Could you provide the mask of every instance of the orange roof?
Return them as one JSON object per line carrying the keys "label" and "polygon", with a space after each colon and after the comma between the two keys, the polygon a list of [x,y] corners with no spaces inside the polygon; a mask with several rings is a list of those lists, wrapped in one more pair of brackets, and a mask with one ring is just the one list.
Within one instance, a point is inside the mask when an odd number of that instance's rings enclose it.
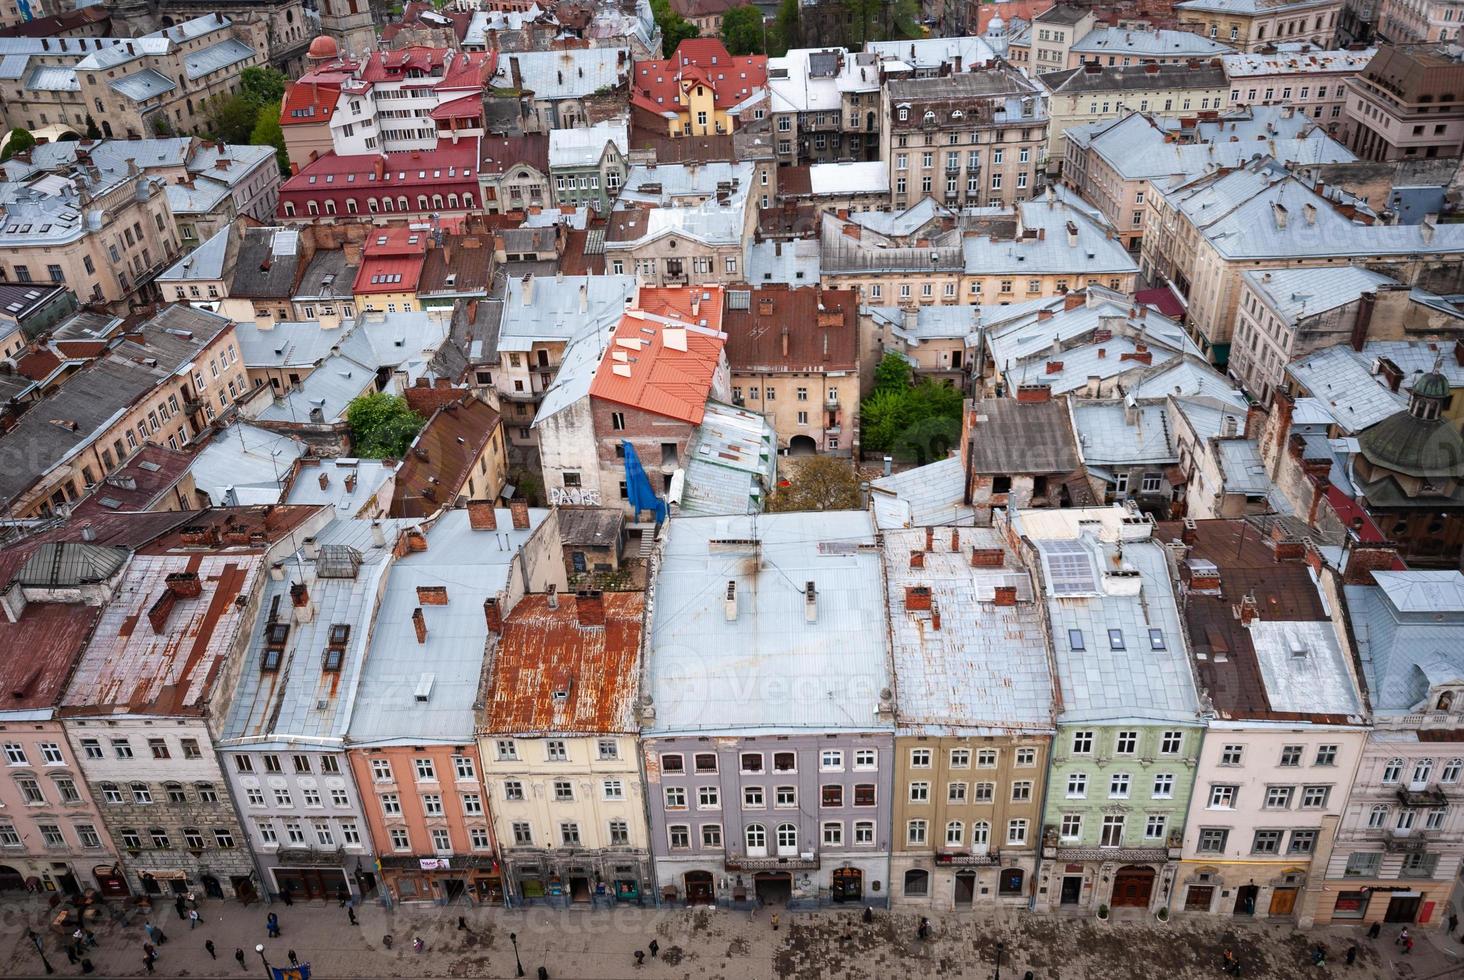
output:
{"label": "orange roof", "polygon": [[725,336],[721,331],[723,287],[722,286],[642,288],[639,308],[624,313],[600,363],[590,389],[590,396],[699,425],[714,376],[722,360]]}
{"label": "orange roof", "polygon": [[350,71],[337,67],[324,67],[311,72],[287,86],[280,111],[280,122],[281,126],[328,124],[338,101],[342,82],[350,76]]}
{"label": "orange roof", "polygon": [[506,618],[487,684],[484,730],[499,733],[629,733],[638,730],[634,707],[638,691],[638,658],[644,608],[643,592],[614,592],[598,597],[601,614],[593,612],[594,598],[562,596],[553,610],[546,595],[525,595]]}
{"label": "orange roof", "polygon": [[728,109],[745,101],[767,85],[767,57],[763,55],[731,56],[720,40],[713,38],[696,38],[683,41],[669,59],[638,61],[634,64],[631,90],[632,102],[654,113],[678,112],[687,108],[682,102],[682,85],[700,81],[712,87],[716,109]]}

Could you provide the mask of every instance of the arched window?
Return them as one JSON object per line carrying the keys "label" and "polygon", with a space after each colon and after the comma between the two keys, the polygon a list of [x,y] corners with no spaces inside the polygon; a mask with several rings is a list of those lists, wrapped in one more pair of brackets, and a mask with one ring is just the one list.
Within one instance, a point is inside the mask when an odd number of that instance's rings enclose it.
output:
{"label": "arched window", "polygon": [[755,853],[764,854],[766,850],[766,830],[761,824],[749,824],[745,830],[745,837],[747,850],[750,855]]}
{"label": "arched window", "polygon": [[796,853],[798,845],[798,832],[796,826],[790,823],[779,824],[776,833],[779,854]]}
{"label": "arched window", "polygon": [[1368,818],[1368,827],[1371,829],[1379,829],[1385,826],[1390,809],[1388,805],[1384,804],[1376,804],[1371,808]]}
{"label": "arched window", "polygon": [[474,206],[473,195],[470,193],[465,193],[462,199],[464,208],[471,208]]}
{"label": "arched window", "polygon": [[358,206],[355,198],[347,198],[345,203],[346,205],[346,210],[348,214],[354,214],[358,213]]}
{"label": "arched window", "polygon": [[1383,771],[1381,780],[1383,784],[1394,784],[1400,782],[1402,769],[1404,765],[1404,760],[1400,758],[1392,758],[1387,761]]}
{"label": "arched window", "polygon": [[918,869],[913,869],[905,872],[904,883],[904,895],[909,896],[926,896],[929,892],[929,872]]}
{"label": "arched window", "polygon": [[946,845],[958,847],[964,843],[964,824],[960,821],[949,821],[946,826],[946,834],[945,841]]}
{"label": "arched window", "polygon": [[296,212],[293,202],[286,201],[284,204],[284,211],[287,216],[294,216]]}
{"label": "arched window", "polygon": [[435,210],[441,210],[443,206],[443,197],[439,194],[434,194],[432,197],[432,205]]}
{"label": "arched window", "polygon": [[1432,774],[1434,764],[1432,759],[1421,759],[1416,762],[1413,769],[1412,774],[1411,784],[1415,786],[1419,786],[1427,784]]}
{"label": "arched window", "polygon": [[1460,778],[1461,770],[1464,770],[1464,759],[1458,758],[1454,758],[1447,761],[1441,773],[1440,780],[1441,783],[1450,784],[1457,782]]}
{"label": "arched window", "polygon": [[971,840],[972,846],[984,846],[989,842],[990,824],[984,821],[978,821],[972,825],[972,831]]}
{"label": "arched window", "polygon": [[428,197],[425,195],[418,195],[417,202],[418,210],[426,212],[429,206],[428,201]]}
{"label": "arched window", "polygon": [[447,202],[450,209],[458,209],[458,197],[455,193],[447,195]]}
{"label": "arched window", "polygon": [[384,197],[382,200],[383,211],[388,212],[393,212],[395,208],[393,199],[389,197]]}
{"label": "arched window", "polygon": [[332,215],[336,213],[336,207],[333,199],[326,199],[325,204],[325,212]]}
{"label": "arched window", "polygon": [[1445,691],[1439,697],[1436,706],[1437,711],[1446,712],[1451,710],[1454,698],[1454,691]]}
{"label": "arched window", "polygon": [[319,211],[318,204],[314,199],[307,201],[307,213],[310,215],[318,215]]}
{"label": "arched window", "polygon": [[367,199],[368,211],[373,214],[378,212],[379,208],[378,199],[374,197]]}
{"label": "arched window", "polygon": [[398,211],[405,212],[410,210],[407,196],[398,196],[397,203],[398,201]]}
{"label": "arched window", "polygon": [[1008,895],[1020,895],[1023,889],[1024,877],[1024,871],[1019,868],[1008,868],[1001,871],[999,877],[999,894]]}

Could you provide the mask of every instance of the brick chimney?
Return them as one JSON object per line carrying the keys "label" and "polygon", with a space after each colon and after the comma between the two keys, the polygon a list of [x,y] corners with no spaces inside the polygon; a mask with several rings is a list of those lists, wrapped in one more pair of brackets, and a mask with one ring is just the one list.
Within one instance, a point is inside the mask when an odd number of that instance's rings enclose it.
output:
{"label": "brick chimney", "polygon": [[483,606],[487,630],[494,635],[501,635],[503,626],[502,614],[498,598],[490,597],[484,600]]}
{"label": "brick chimney", "polygon": [[416,635],[418,644],[425,644],[428,632],[424,614],[420,606],[414,609],[412,616],[412,621]]}
{"label": "brick chimney", "polygon": [[1004,566],[1004,551],[1000,548],[973,548],[971,558],[971,567],[993,567],[998,568]]}
{"label": "brick chimney", "polygon": [[917,550],[910,553],[909,563],[909,567],[913,569],[923,569],[925,566],[925,553]]}
{"label": "brick chimney", "polygon": [[309,598],[308,587],[305,582],[296,582],[291,584],[289,591],[293,608],[303,608],[309,604]]}
{"label": "brick chimney", "polygon": [[530,527],[529,508],[527,500],[520,498],[516,498],[510,501],[510,508],[513,528],[519,530],[526,530]]}
{"label": "brick chimney", "polygon": [[1181,541],[1186,545],[1193,546],[1197,541],[1198,536],[1197,529],[1197,524],[1194,518],[1185,518],[1182,525],[1181,536]]}
{"label": "brick chimney", "polygon": [[1069,311],[1084,306],[1086,301],[1085,296],[1081,293],[1070,292],[1064,295],[1064,311]]}
{"label": "brick chimney", "polygon": [[940,610],[938,601],[931,599],[931,626],[934,631],[939,631],[941,628],[941,623]]}
{"label": "brick chimney", "polygon": [[603,592],[599,590],[581,590],[576,592],[576,614],[579,625],[585,627],[605,627],[605,614],[603,598]]}
{"label": "brick chimney", "polygon": [[165,581],[166,588],[176,597],[186,599],[198,598],[201,594],[201,581],[196,572],[179,572],[167,575]]}
{"label": "brick chimney", "polygon": [[1243,596],[1239,607],[1239,619],[1242,627],[1249,627],[1258,616],[1258,606],[1254,595],[1247,594]]}
{"label": "brick chimney", "polygon": [[958,528],[952,528],[950,539],[950,549],[953,554],[958,554],[960,550],[960,542]]}
{"label": "brick chimney", "polygon": [[1051,386],[1044,384],[1024,384],[1017,387],[1016,400],[1020,403],[1044,403],[1051,401]]}
{"label": "brick chimney", "polygon": [[418,600],[422,605],[434,605],[443,606],[448,605],[449,599],[447,587],[438,585],[419,585],[416,589]]}
{"label": "brick chimney", "polygon": [[1347,553],[1343,579],[1343,585],[1376,585],[1372,572],[1378,570],[1390,570],[1396,562],[1397,554],[1395,547],[1389,544],[1354,544]]}
{"label": "brick chimney", "polygon": [[1015,586],[996,586],[994,589],[994,595],[993,599],[994,605],[1001,607],[1006,607],[1015,606],[1017,601],[1017,591]]}
{"label": "brick chimney", "polygon": [[496,530],[496,516],[493,501],[489,500],[469,500],[467,506],[469,525],[472,530],[491,531]]}
{"label": "brick chimney", "polygon": [[907,611],[929,611],[932,603],[931,589],[927,586],[905,586],[905,607]]}
{"label": "brick chimney", "polygon": [[934,551],[934,528],[929,526],[925,528],[925,545],[924,550],[928,552]]}

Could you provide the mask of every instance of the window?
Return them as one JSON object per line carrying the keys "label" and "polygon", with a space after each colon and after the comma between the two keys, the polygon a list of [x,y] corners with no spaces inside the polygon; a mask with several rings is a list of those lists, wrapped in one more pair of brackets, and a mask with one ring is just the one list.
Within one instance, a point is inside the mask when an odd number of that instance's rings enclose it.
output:
{"label": "window", "polygon": [[311,773],[312,767],[309,756],[297,754],[292,756],[292,765],[296,773]]}
{"label": "window", "polygon": [[1110,778],[1109,798],[1125,799],[1129,797],[1131,778],[1128,773],[1113,773]]}
{"label": "window", "polygon": [[169,849],[171,845],[169,836],[163,828],[151,828],[149,834],[152,842],[152,846],[156,849]]}
{"label": "window", "polygon": [[1279,765],[1282,767],[1298,767],[1301,763],[1303,751],[1303,746],[1297,745],[1287,745],[1282,748]]}
{"label": "window", "polygon": [[1324,808],[1328,805],[1330,794],[1330,786],[1303,786],[1301,801],[1301,809],[1319,809]]}
{"label": "window", "polygon": [[1350,854],[1344,872],[1344,877],[1375,877],[1380,870],[1382,854],[1378,852],[1355,852]]}
{"label": "window", "polygon": [[796,754],[791,752],[778,752],[773,754],[773,767],[775,771],[789,773],[796,772]]}
{"label": "window", "polygon": [[[16,777],[15,782],[25,802],[30,805],[43,805],[46,801],[38,782],[33,779],[25,777]],[[139,800],[136,802],[151,802],[150,796],[146,801]]]}
{"label": "window", "polygon": [[194,828],[184,828],[183,833],[186,847],[191,850],[202,850],[205,846],[205,839],[198,829]]}
{"label": "window", "polygon": [[744,809],[759,809],[765,807],[765,802],[764,791],[762,787],[749,786],[744,788],[744,796],[743,805]]}
{"label": "window", "polygon": [[625,800],[623,782],[619,779],[605,779],[602,783],[602,793],[603,799],[610,801]]}
{"label": "window", "polygon": [[169,804],[187,803],[187,796],[181,785],[177,783],[167,783],[165,786],[165,791]]}
{"label": "window", "polygon": [[599,760],[613,760],[618,759],[618,745],[615,739],[599,739],[597,742],[597,751]]}
{"label": "window", "polygon": [[1238,787],[1234,785],[1222,784],[1212,784],[1210,793],[1208,807],[1212,809],[1234,809]]}
{"label": "window", "polygon": [[977,755],[976,764],[978,768],[996,768],[998,757],[996,750],[983,749],[978,751]]}
{"label": "window", "polygon": [[61,749],[58,743],[45,742],[38,745],[41,753],[44,765],[60,765],[64,764],[64,757]]}
{"label": "window", "polygon": [[1278,854],[1283,831],[1278,830],[1256,830],[1253,840],[1252,852],[1258,854]]}
{"label": "window", "polygon": [[971,754],[969,749],[950,749],[950,758],[949,767],[955,769],[964,769],[970,767]]}
{"label": "window", "polygon": [[103,758],[103,752],[98,739],[93,738],[81,739],[84,756],[88,759],[94,760]]}
{"label": "window", "polygon": [[1164,731],[1161,740],[1160,753],[1166,755],[1174,755],[1179,753],[1181,749],[1183,734],[1181,731],[1174,730]]}
{"label": "window", "polygon": [[1442,828],[1447,812],[1447,807],[1432,807],[1426,811],[1425,818],[1425,829],[1432,830],[1438,830]]}
{"label": "window", "polygon": [[766,852],[766,830],[761,824],[750,824],[745,829],[744,837],[748,854],[757,853],[761,854]]}
{"label": "window", "polygon": [[81,802],[81,797],[74,780],[67,778],[56,778],[55,783],[62,803],[76,803]]}
{"label": "window", "polygon": [[976,782],[973,787],[973,798],[974,802],[980,804],[993,802],[994,798],[994,790],[995,784],[991,782]]}
{"label": "window", "polygon": [[565,741],[561,739],[550,739],[546,741],[546,760],[552,762],[563,762],[568,761],[567,747]]}
{"label": "window", "polygon": [[909,784],[909,801],[912,803],[924,803],[929,802],[929,783],[925,781],[914,781]]}
{"label": "window", "polygon": [[1069,841],[1081,839],[1082,827],[1082,816],[1075,814],[1062,814],[1060,825],[1060,838]]}
{"label": "window", "polygon": [[1223,853],[1226,847],[1229,830],[1221,828],[1201,828],[1196,849],[1202,853]]}
{"label": "window", "polygon": [[613,819],[608,822],[608,833],[610,844],[614,846],[621,846],[628,845],[630,840],[628,826],[628,822],[622,819]]}
{"label": "window", "polygon": [[1015,765],[1022,768],[1033,767],[1036,765],[1036,750],[1033,748],[1017,748],[1015,755]]}
{"label": "window", "polygon": [[822,837],[823,845],[827,847],[843,847],[843,822],[824,822],[822,826]]}
{"label": "window", "polygon": [[720,809],[719,787],[713,785],[699,787],[697,791],[698,809]]}
{"label": "window", "polygon": [[1390,810],[1389,806],[1385,804],[1376,804],[1370,809],[1367,822],[1368,829],[1380,829],[1386,826],[1387,821]]}
{"label": "window", "polygon": [[1167,818],[1161,814],[1151,814],[1146,817],[1145,835],[1146,839],[1154,840],[1163,838],[1165,833]]}
{"label": "window", "polygon": [[823,750],[820,755],[820,771],[843,771],[843,755],[842,751],[836,750]]}
{"label": "window", "polygon": [[1266,792],[1264,806],[1268,809],[1289,809],[1294,793],[1294,788],[1289,786],[1268,786]]}
{"label": "window", "polygon": [[456,778],[460,780],[472,780],[476,778],[476,772],[474,763],[470,757],[462,756],[455,756],[453,761]]}
{"label": "window", "polygon": [[761,753],[742,753],[740,757],[740,771],[743,773],[761,773],[763,770],[763,757]]}
{"label": "window", "polygon": [[118,759],[132,759],[134,755],[130,744],[126,738],[112,739],[112,744],[115,755]]}
{"label": "window", "polygon": [[417,781],[436,781],[435,765],[432,759],[426,758],[418,758],[414,760],[414,768]]}
{"label": "window", "polygon": [[670,754],[661,756],[661,768],[663,772],[679,773],[684,772],[684,763],[683,756],[679,754]]}
{"label": "window", "polygon": [[497,757],[500,761],[509,760],[517,760],[516,745],[514,739],[498,739],[496,742],[496,751]]}
{"label": "window", "polygon": [[1399,872],[1400,877],[1419,878],[1428,878],[1434,875],[1438,860],[1438,855],[1421,852],[1413,852],[1405,855],[1404,860]]}
{"label": "window", "polygon": [[1432,773],[1433,765],[1433,759],[1420,759],[1415,764],[1412,773],[1411,784],[1415,786],[1421,786],[1427,784]]}
{"label": "window", "polygon": [[1074,731],[1072,738],[1072,752],[1075,754],[1091,754],[1093,742],[1093,731]]}
{"label": "window", "polygon": [[393,850],[404,851],[410,850],[410,841],[408,833],[404,828],[392,828],[390,831],[390,839]]}
{"label": "window", "polygon": [[699,753],[694,756],[694,768],[697,773],[717,773],[717,756],[713,753]]}
{"label": "window", "polygon": [[561,841],[564,846],[575,847],[580,846],[580,837],[578,824],[573,822],[565,822],[560,824],[561,837]]}
{"label": "window", "polygon": [[1240,766],[1243,753],[1243,747],[1239,745],[1229,744],[1223,746],[1221,753],[1219,764],[1226,766]]}
{"label": "window", "polygon": [[1318,832],[1314,830],[1292,830],[1287,853],[1294,854],[1309,854],[1313,852]]}
{"label": "window", "polygon": [[1120,730],[1116,735],[1115,749],[1116,753],[1130,755],[1136,753],[1137,739],[1138,735],[1137,731],[1131,730]]}
{"label": "window", "polygon": [[265,770],[272,773],[277,773],[281,772],[281,766],[278,756],[272,755],[264,755],[263,759]]}
{"label": "window", "polygon": [[1013,781],[1011,789],[1011,798],[1013,802],[1028,802],[1032,799],[1033,785],[1033,781],[1023,780],[1021,781]]}
{"label": "window", "polygon": [[380,804],[382,812],[389,816],[399,815],[402,813],[399,794],[389,793],[380,795]]}
{"label": "window", "polygon": [[1401,778],[1401,772],[1405,761],[1400,758],[1394,758],[1387,761],[1384,767],[1381,780],[1383,784],[1394,784],[1399,782]]}
{"label": "window", "polygon": [[858,807],[872,807],[876,805],[876,789],[875,784],[855,784],[853,795],[853,806]]}
{"label": "window", "polygon": [[372,759],[371,762],[373,781],[380,783],[388,783],[393,781],[392,769],[390,761],[385,759]]}
{"label": "window", "polygon": [[1072,799],[1079,799],[1086,798],[1087,788],[1087,775],[1083,773],[1070,773],[1067,778],[1066,797]]}
{"label": "window", "polygon": [[907,823],[907,843],[911,845],[924,845],[927,838],[927,821],[923,820],[912,820]]}
{"label": "window", "polygon": [[480,816],[484,813],[481,795],[475,793],[461,794],[461,804],[463,813],[472,816]]}
{"label": "window", "polygon": [[1008,822],[1007,841],[1008,845],[1023,845],[1027,842],[1028,824],[1028,819],[1013,819]]}
{"label": "window", "polygon": [[198,740],[191,738],[180,738],[180,745],[185,759],[200,759],[202,755]]}
{"label": "window", "polygon": [[930,768],[932,764],[932,753],[930,749],[926,748],[911,749],[910,762],[912,768]]}
{"label": "window", "polygon": [[23,746],[17,743],[6,743],[4,747],[7,763],[12,766],[17,765],[28,765],[28,759],[24,750]]}
{"label": "window", "polygon": [[1452,784],[1458,781],[1461,773],[1461,769],[1464,769],[1464,759],[1455,758],[1448,761],[1442,769],[1440,777],[1440,782],[1444,784]]}
{"label": "window", "polygon": [[820,800],[820,805],[825,808],[841,808],[844,804],[844,787],[840,784],[826,784],[821,787]]}
{"label": "window", "polygon": [[94,826],[90,824],[77,824],[76,829],[79,841],[83,848],[101,848],[101,840]]}
{"label": "window", "polygon": [[856,821],[854,825],[854,844],[859,845],[866,845],[873,844],[874,840],[874,823],[870,821]]}

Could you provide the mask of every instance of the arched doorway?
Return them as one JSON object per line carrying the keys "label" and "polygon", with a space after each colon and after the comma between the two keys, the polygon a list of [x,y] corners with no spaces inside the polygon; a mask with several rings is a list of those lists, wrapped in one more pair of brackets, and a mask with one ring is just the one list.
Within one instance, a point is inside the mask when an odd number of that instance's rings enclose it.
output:
{"label": "arched doorway", "polygon": [[1119,869],[1115,876],[1111,903],[1113,907],[1135,907],[1144,908],[1148,906],[1152,894],[1155,872],[1152,868],[1141,866],[1126,866]]}
{"label": "arched doorway", "polygon": [[789,440],[788,456],[795,457],[811,456],[817,454],[817,444],[811,437],[804,435],[798,435]]}
{"label": "arched doorway", "polygon": [[0,891],[20,890],[26,888],[25,877],[18,870],[10,866],[0,865]]}
{"label": "arched doorway", "polygon": [[764,905],[779,904],[784,904],[791,898],[792,888],[792,878],[790,872],[759,872],[754,877],[755,894]]}
{"label": "arched doorway", "polygon": [[927,871],[920,869],[912,869],[905,872],[903,885],[905,897],[926,897],[929,893],[930,876]]}
{"label": "arched doorway", "polygon": [[687,902],[694,905],[701,904],[710,905],[715,903],[715,892],[712,872],[705,871],[687,871],[684,876],[686,888]]}
{"label": "arched doorway", "polygon": [[832,900],[837,903],[861,901],[863,889],[862,882],[862,871],[856,868],[838,868],[833,871],[832,878]]}
{"label": "arched doorway", "polygon": [[976,892],[977,874],[973,871],[960,871],[955,874],[954,883],[954,904],[958,908],[973,906]]}

